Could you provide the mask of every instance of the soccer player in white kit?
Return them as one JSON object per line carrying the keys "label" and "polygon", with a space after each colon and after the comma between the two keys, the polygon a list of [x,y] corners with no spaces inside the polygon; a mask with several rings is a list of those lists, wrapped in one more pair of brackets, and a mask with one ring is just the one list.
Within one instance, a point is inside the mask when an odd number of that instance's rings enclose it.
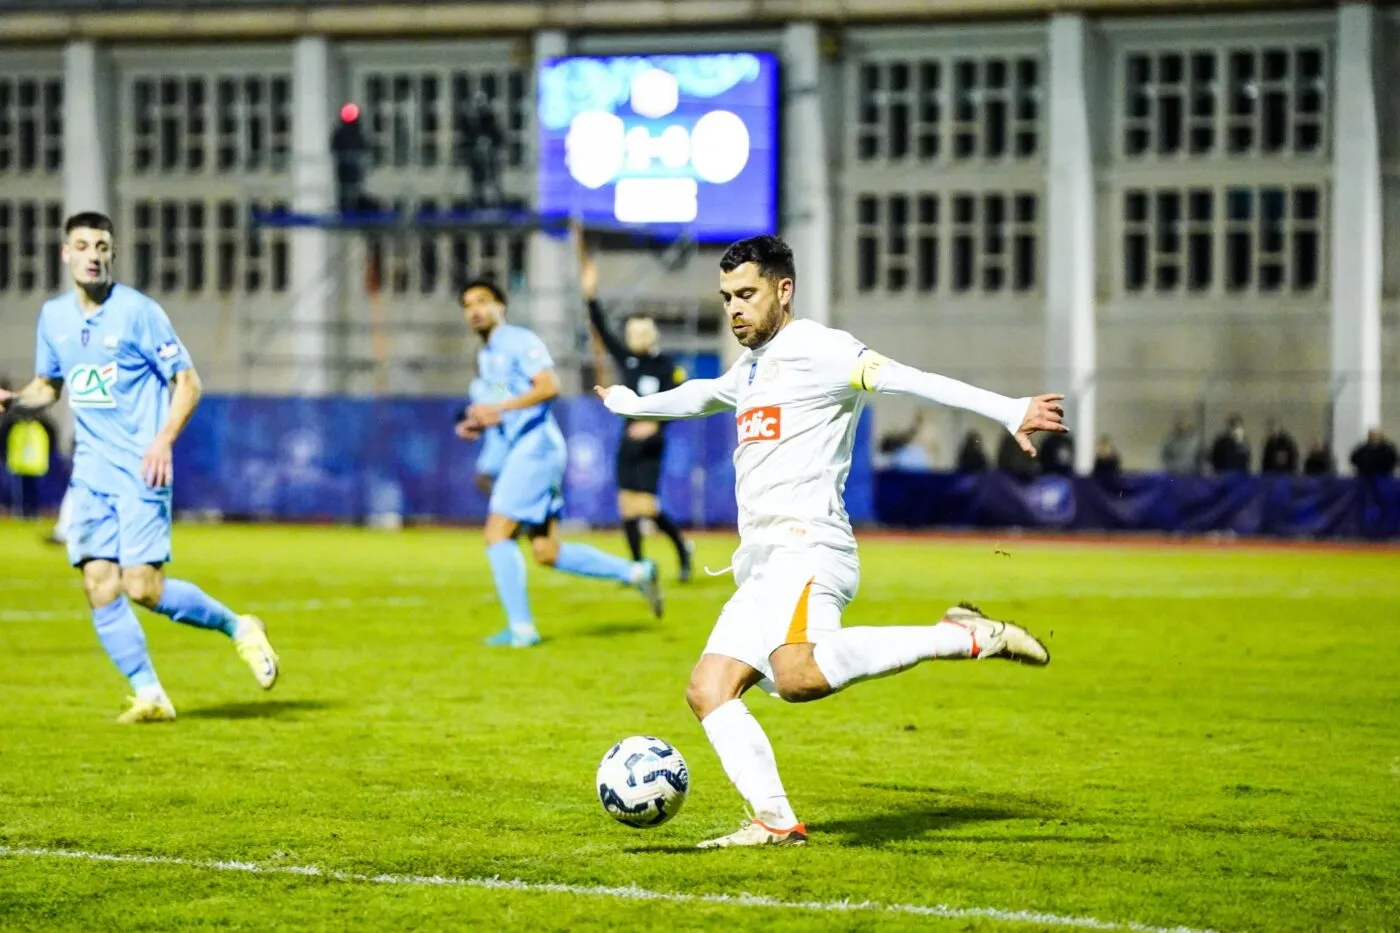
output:
{"label": "soccer player in white kit", "polygon": [[731,563],[738,589],[724,607],[688,685],[687,700],[753,816],[738,832],[701,843],[701,848],[806,843],[807,833],[787,798],[769,740],[740,697],[755,684],[791,703],[821,699],[855,682],[901,672],[925,660],[1000,658],[1038,666],[1049,663],[1047,648],[1025,630],[964,605],[951,608],[933,625],[841,628],[841,612],[856,594],[859,580],[857,549],[843,499],[859,415],[870,393],[905,395],[971,411],[1000,422],[1032,456],[1029,435],[1037,431],[1065,432],[1060,395],[1012,399],[888,360],[844,332],[792,317],[795,267],[791,249],[778,237],[758,236],[734,243],[721,258],[721,293],[734,335],[746,349],[735,364],[719,379],[693,379],[665,392],[641,397],[622,386],[595,389],[612,412],[630,418],[677,419],[735,410],[739,443],[734,454],[740,544]]}

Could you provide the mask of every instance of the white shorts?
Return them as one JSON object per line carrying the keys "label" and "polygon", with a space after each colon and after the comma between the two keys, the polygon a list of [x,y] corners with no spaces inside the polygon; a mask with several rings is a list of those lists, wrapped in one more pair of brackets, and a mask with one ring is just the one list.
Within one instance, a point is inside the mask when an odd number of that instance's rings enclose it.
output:
{"label": "white shorts", "polygon": [[703,652],[737,659],[760,672],[765,679],[758,686],[774,694],[769,656],[784,644],[816,643],[840,629],[841,615],[846,605],[855,597],[859,584],[859,562],[855,553],[817,546],[800,547],[763,545],[746,545],[734,554],[734,578],[739,587],[723,608]]}

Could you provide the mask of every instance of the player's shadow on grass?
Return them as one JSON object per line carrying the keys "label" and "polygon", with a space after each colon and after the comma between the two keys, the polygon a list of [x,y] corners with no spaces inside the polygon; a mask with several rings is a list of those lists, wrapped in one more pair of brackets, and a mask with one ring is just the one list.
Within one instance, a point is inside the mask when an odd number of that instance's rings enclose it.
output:
{"label": "player's shadow on grass", "polygon": [[555,637],[560,639],[601,638],[655,632],[657,625],[653,622],[606,622],[574,630]]}
{"label": "player's shadow on grass", "polygon": [[233,703],[182,711],[178,715],[183,719],[215,719],[232,720],[255,719],[299,719],[303,714],[317,712],[333,708],[340,704],[319,700],[267,700]]}
{"label": "player's shadow on grass", "polygon": [[[877,847],[950,829],[961,824],[1016,820],[1036,816],[1035,809],[1009,806],[951,804],[946,802],[938,804],[928,803],[890,812],[854,816],[844,819],[815,821],[811,823],[814,844],[828,842],[843,846]],[[670,854],[703,852],[690,843],[681,845],[647,845],[630,847],[626,850],[631,853],[663,853]]]}
{"label": "player's shadow on grass", "polygon": [[867,847],[876,847],[891,843],[915,838],[947,830],[962,824],[994,822],[1022,819],[1034,815],[1031,811],[993,804],[962,805],[944,802],[921,804],[899,810],[852,816],[846,818],[812,823],[812,833],[840,837],[840,844]]}

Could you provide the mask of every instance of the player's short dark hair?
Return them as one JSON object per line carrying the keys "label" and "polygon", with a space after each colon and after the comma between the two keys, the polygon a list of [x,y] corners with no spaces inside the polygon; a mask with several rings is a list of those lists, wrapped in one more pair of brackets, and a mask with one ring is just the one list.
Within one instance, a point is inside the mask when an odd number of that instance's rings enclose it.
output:
{"label": "player's short dark hair", "polygon": [[108,215],[95,211],[84,211],[73,214],[66,219],[64,226],[64,232],[65,238],[76,229],[84,228],[102,231],[115,235],[114,223]]}
{"label": "player's short dark hair", "polygon": [[507,305],[507,295],[493,279],[482,277],[469,280],[459,290],[459,299],[465,296],[468,291],[475,288],[481,288],[487,290],[492,296],[497,301],[503,306]]}
{"label": "player's short dark hair", "polygon": [[760,235],[740,240],[730,245],[721,258],[720,265],[722,271],[730,272],[742,265],[752,262],[757,265],[762,276],[775,281],[785,278],[795,280],[795,263],[792,249],[781,237],[770,235]]}

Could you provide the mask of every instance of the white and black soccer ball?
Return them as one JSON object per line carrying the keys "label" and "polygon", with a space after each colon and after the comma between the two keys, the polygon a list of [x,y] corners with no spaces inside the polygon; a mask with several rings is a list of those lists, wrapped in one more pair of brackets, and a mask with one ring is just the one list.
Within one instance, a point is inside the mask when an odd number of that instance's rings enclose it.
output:
{"label": "white and black soccer ball", "polygon": [[667,822],[679,812],[688,794],[690,779],[686,762],[678,750],[663,740],[650,736],[633,736],[618,743],[605,754],[596,773],[599,799],[607,813],[624,824],[639,828],[651,828]]}

